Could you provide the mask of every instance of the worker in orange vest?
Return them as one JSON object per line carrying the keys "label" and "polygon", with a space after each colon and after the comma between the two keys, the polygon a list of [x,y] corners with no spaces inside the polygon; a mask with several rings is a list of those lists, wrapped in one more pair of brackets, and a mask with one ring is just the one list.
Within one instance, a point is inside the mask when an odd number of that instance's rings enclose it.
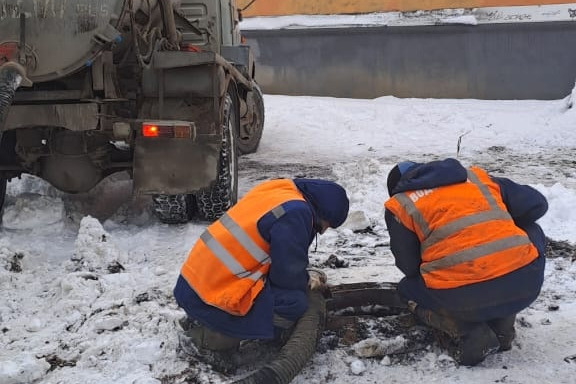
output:
{"label": "worker in orange vest", "polygon": [[348,215],[349,201],[345,190],[339,185],[331,181],[312,179],[278,179],[261,183],[252,189],[220,218],[204,231],[189,253],[174,290],[176,301],[187,313],[188,321],[181,324],[197,348],[209,350],[236,350],[241,340],[249,339],[272,339],[286,334],[307,309],[307,294],[310,287],[321,286],[324,281],[318,273],[310,273],[308,266],[308,249],[317,234],[323,234],[327,228],[336,228],[343,224]]}
{"label": "worker in orange vest", "polygon": [[463,365],[475,365],[483,361],[490,352],[510,350],[515,334],[514,324],[517,313],[530,305],[539,295],[543,281],[545,262],[546,237],[536,221],[546,213],[548,205],[544,196],[532,187],[518,184],[506,178],[493,177],[478,167],[465,168],[457,160],[450,158],[427,163],[400,162],[390,172],[386,183],[390,197],[385,203],[385,218],[390,238],[390,245],[397,267],[406,275],[399,283],[398,290],[418,319],[441,332],[455,360]]}

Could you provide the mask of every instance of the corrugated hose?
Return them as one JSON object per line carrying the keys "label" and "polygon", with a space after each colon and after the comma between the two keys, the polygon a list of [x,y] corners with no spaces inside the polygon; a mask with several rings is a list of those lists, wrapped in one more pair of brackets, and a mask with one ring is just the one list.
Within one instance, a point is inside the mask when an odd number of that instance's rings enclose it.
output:
{"label": "corrugated hose", "polygon": [[297,323],[293,332],[290,338],[280,351],[276,358],[259,369],[242,378],[232,382],[232,384],[288,384],[293,380],[309,361],[315,352],[317,344],[324,329],[326,314],[326,302],[322,293],[318,291],[311,291],[308,296],[309,302],[308,309],[303,316]]}

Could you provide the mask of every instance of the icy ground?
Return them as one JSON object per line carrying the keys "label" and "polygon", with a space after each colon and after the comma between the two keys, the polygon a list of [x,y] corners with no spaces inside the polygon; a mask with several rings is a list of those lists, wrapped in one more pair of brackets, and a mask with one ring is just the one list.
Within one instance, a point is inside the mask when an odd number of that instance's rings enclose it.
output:
{"label": "icy ground", "polygon": [[[567,109],[567,100],[545,101],[405,100],[388,97],[371,100],[274,96],[266,95],[266,127],[259,152],[241,159],[241,194],[260,181],[276,177],[316,177],[337,180],[347,189],[351,200],[351,217],[343,227],[319,237],[317,251],[310,254],[311,264],[326,271],[331,284],[368,281],[398,281],[401,277],[390,254],[382,207],[387,197],[385,182],[387,173],[396,162],[407,159],[423,161],[456,155],[466,165],[479,164],[494,174],[535,186],[549,199],[550,211],[540,222],[548,236],[557,242],[548,260],[545,284],[540,298],[520,315],[517,323],[518,337],[511,351],[489,357],[482,365],[472,368],[459,367],[430,339],[425,339],[422,348],[409,352],[401,349],[411,335],[387,335],[383,323],[377,317],[369,322],[359,340],[348,343],[325,339],[311,362],[293,382],[298,384],[343,383],[413,383],[418,381],[452,383],[573,383],[576,366],[571,356],[576,354],[576,271],[574,247],[576,240],[575,212],[576,198],[576,110]],[[197,222],[174,226],[162,225],[150,213],[147,198],[131,199],[131,185],[125,174],[119,174],[103,182],[93,193],[73,196],[60,193],[32,176],[10,182],[0,240],[0,384],[119,384],[224,383],[229,379],[200,364],[191,364],[177,352],[178,337],[174,323],[184,313],[175,306],[171,293],[182,262],[207,223]]]}

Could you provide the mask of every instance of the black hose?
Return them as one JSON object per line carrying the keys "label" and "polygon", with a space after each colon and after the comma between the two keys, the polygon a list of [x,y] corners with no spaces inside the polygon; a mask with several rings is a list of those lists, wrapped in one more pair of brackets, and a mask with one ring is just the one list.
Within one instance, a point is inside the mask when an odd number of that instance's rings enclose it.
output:
{"label": "black hose", "polygon": [[297,323],[293,332],[290,338],[280,351],[278,357],[258,370],[243,378],[234,381],[233,384],[289,384],[294,378],[304,367],[313,355],[316,349],[317,343],[323,331],[326,317],[326,305],[324,297],[321,292],[315,291],[311,291],[308,296],[309,304],[308,309],[303,316]]}
{"label": "black hose", "polygon": [[10,106],[14,98],[15,94],[23,79],[21,72],[16,65],[6,64],[0,68],[0,127],[2,126],[7,115]]}

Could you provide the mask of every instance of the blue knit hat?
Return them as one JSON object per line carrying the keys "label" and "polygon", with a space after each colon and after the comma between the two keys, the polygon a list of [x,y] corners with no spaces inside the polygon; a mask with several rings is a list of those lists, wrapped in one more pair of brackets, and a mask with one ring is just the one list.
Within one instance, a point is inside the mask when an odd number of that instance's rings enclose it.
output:
{"label": "blue knit hat", "polygon": [[416,165],[416,163],[411,161],[405,161],[397,164],[397,166],[399,170],[401,175],[405,174],[409,169],[415,165]]}
{"label": "blue knit hat", "polygon": [[390,197],[394,194],[392,192],[398,183],[402,175],[403,175],[411,168],[417,165],[417,163],[410,161],[404,161],[399,163],[389,172],[387,180],[387,188]]}
{"label": "blue knit hat", "polygon": [[336,228],[342,225],[348,216],[349,206],[349,201],[345,189],[338,184],[331,181],[316,179],[294,179],[294,182],[306,199],[313,207],[319,217],[329,222],[331,228]]}

